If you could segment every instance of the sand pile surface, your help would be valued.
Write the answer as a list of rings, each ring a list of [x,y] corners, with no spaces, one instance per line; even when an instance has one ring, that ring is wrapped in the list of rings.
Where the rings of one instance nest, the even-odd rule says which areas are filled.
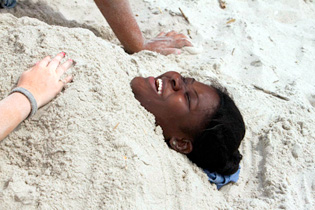
[[[170,1],[136,0],[131,2],[139,24],[146,37],[154,37],[159,31],[173,29],[190,35],[195,45],[194,49],[186,49],[181,56],[164,56],[151,52],[142,52],[131,56],[125,53],[92,1],[71,1],[21,0],[15,9],[0,11],[0,98],[5,97],[14,86],[20,74],[46,55],[54,55],[62,51],[67,52],[67,57],[76,60],[78,64],[67,73],[74,75],[74,81],[53,101],[38,111],[34,117],[24,122],[0,144],[0,209],[220,209],[272,209],[276,208],[293,209],[313,209],[315,196],[315,130],[315,66],[314,62],[315,46],[315,9],[313,1],[227,1],[227,8],[223,11],[216,1]],[[156,76],[169,70],[175,70],[207,83],[218,81],[231,93],[243,114],[247,128],[246,136],[240,148],[243,158],[239,182],[217,191],[215,186],[208,183],[206,175],[184,156],[168,148],[164,141],[160,127],[155,126],[153,116],[145,110],[133,96],[129,83],[134,76]],[[184,11],[190,23],[183,18],[177,7]]]

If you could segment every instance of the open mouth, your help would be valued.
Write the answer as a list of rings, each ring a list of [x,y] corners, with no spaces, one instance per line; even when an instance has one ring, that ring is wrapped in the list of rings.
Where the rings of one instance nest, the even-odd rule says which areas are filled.
[[[156,79],[155,84],[156,84],[157,92],[160,96],[162,93],[163,83],[162,79]]]

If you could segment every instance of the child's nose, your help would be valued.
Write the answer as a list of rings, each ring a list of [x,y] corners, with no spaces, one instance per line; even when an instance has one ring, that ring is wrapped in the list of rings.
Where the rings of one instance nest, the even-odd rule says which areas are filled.
[[[173,75],[172,74],[171,80],[171,84],[174,91],[178,91],[182,89],[183,82],[180,75],[177,73]]]

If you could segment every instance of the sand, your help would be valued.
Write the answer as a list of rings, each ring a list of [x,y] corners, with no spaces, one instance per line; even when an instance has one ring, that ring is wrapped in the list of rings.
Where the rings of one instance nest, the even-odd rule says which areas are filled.
[[[185,49],[181,55],[164,56],[151,52],[142,52],[132,55],[126,54],[92,0],[71,1],[21,0],[15,9],[0,11],[0,67],[1,71],[0,98],[5,97],[13,87],[21,73],[46,55],[54,55],[61,51],[67,52],[67,57],[77,61],[77,65],[68,72],[74,76],[74,81],[53,101],[38,111],[34,117],[24,122],[0,144],[0,209],[277,209],[314,209],[315,189],[315,130],[315,66],[314,62],[315,46],[315,2],[308,0],[253,1],[249,0],[228,1],[224,10],[220,8],[217,1],[197,0],[164,1],[144,0],[131,1],[134,13],[145,36],[151,38],[163,30],[167,31],[173,29],[187,34],[189,29],[195,48]],[[184,156],[168,148],[164,142],[161,129],[154,125],[154,117],[143,108],[133,96],[128,82],[135,76],[156,76],[169,70],[175,70],[207,83],[218,80],[233,96],[246,121],[247,132],[240,148],[243,157],[239,182],[223,187],[219,192],[215,186],[208,183],[206,175]],[[190,23],[181,16],[178,7],[183,10]]]

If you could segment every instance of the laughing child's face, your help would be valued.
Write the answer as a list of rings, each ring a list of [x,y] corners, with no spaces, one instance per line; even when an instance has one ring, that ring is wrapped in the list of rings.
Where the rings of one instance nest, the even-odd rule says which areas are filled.
[[[140,77],[134,78],[131,82],[131,87],[136,99],[150,112],[155,116],[156,124],[161,126],[165,139],[170,141],[174,138],[184,141],[168,142],[172,148],[182,153],[187,154],[191,152],[194,138],[196,136],[205,128],[205,122],[206,118],[214,114],[218,106],[219,106],[220,98],[215,89],[212,87],[199,82],[192,78],[188,78],[182,77],[178,72],[167,72],[155,78],[151,77],[146,78]],[[179,150],[173,147],[175,143],[179,144]]]

